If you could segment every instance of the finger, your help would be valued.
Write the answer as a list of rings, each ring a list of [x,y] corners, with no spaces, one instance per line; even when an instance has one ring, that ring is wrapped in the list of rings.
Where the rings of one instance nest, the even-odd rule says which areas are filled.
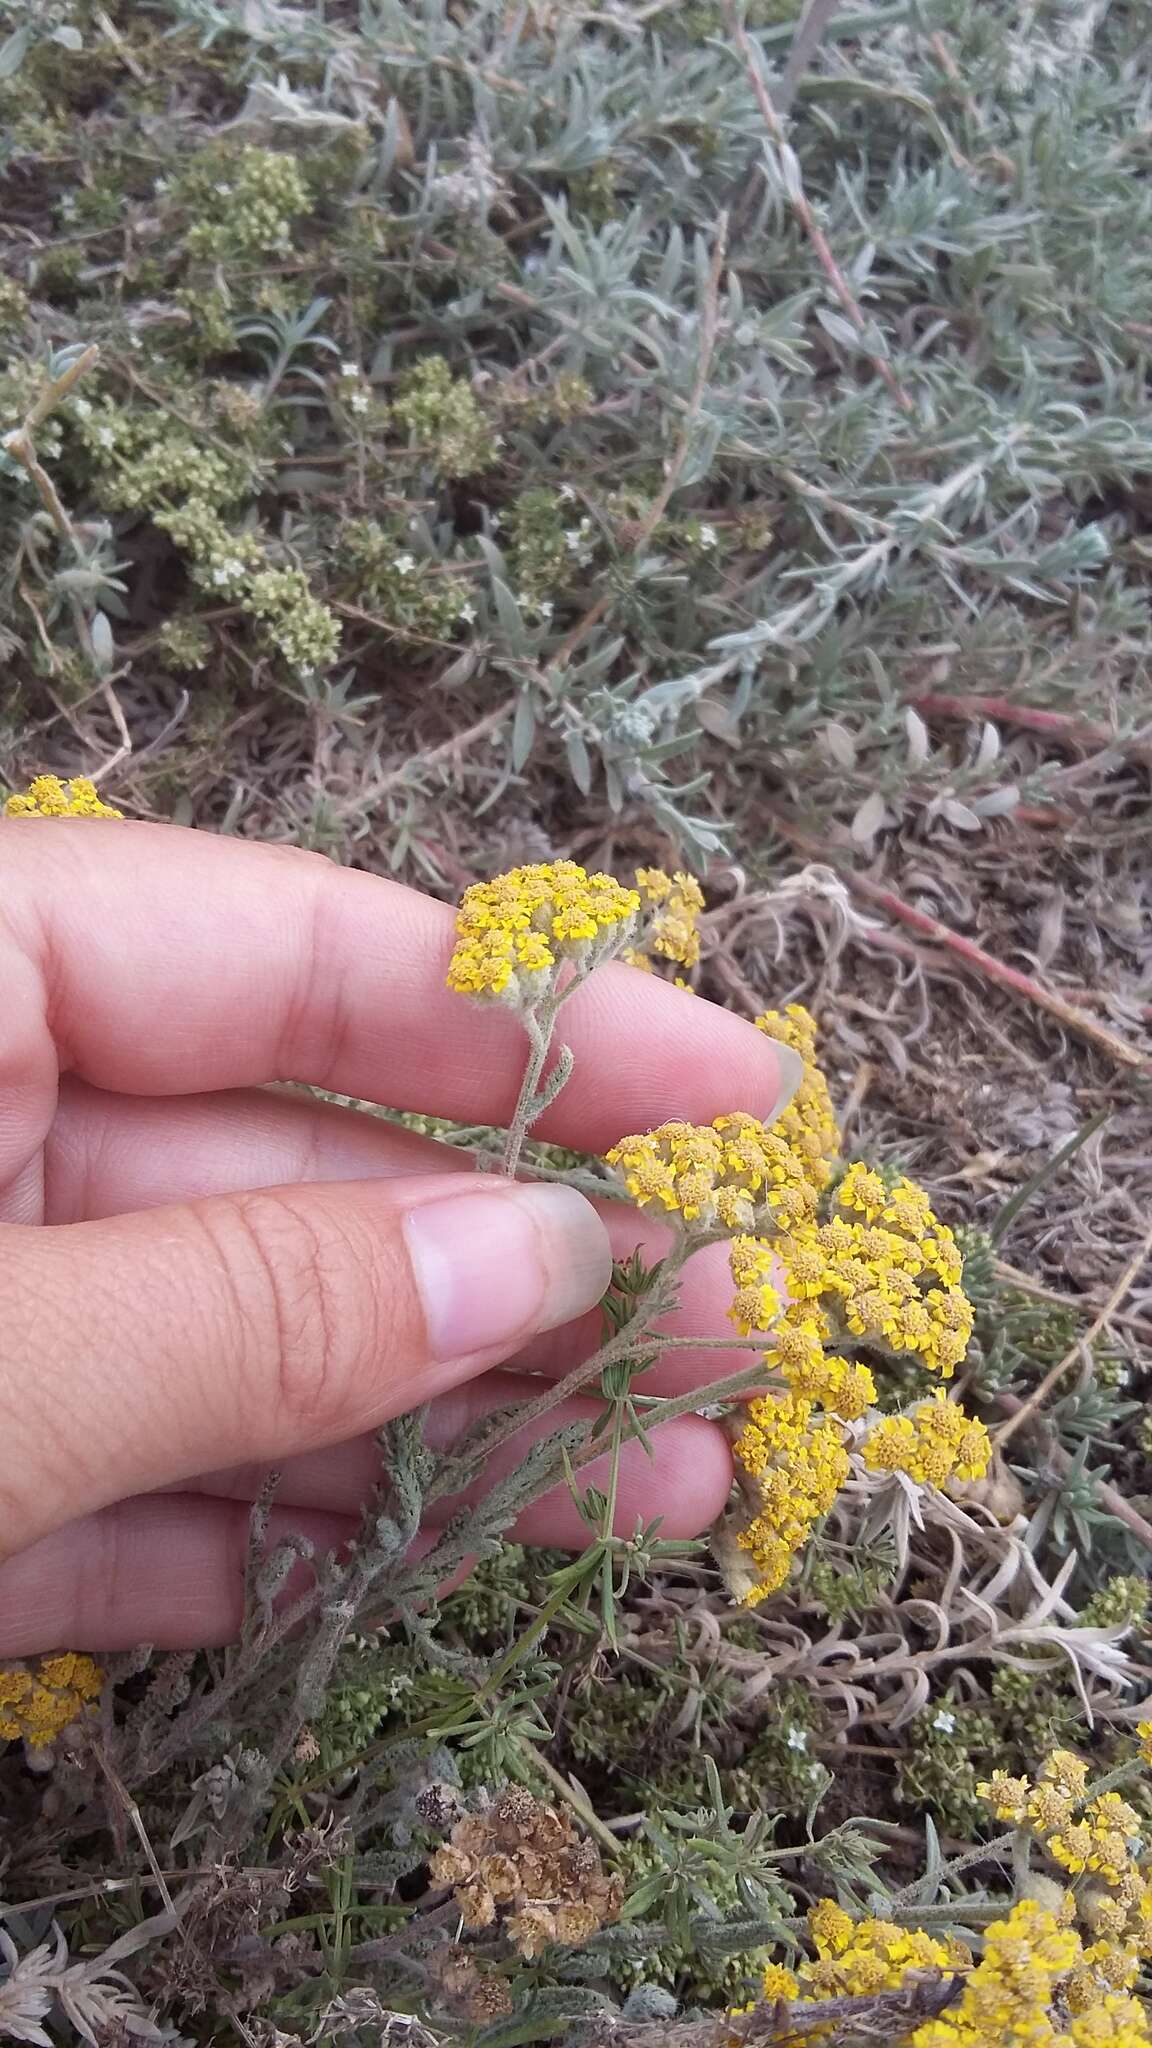
[[[242,1090],[170,1100],[111,1095],[70,1080],[62,1086],[60,1108],[46,1152],[46,1221],[59,1223],[112,1216],[161,1204],[275,1185],[470,1170],[473,1156],[380,1118],[267,1090]],[[695,1254],[684,1272],[678,1309],[657,1327],[677,1337],[733,1337],[728,1312],[733,1292],[724,1245]],[[675,1393],[754,1363],[755,1354],[710,1349],[702,1345],[668,1352],[644,1379],[645,1391]],[[528,1346],[522,1362],[532,1370],[560,1376],[592,1353],[601,1339],[598,1313]],[[617,1259],[639,1250],[650,1264],[666,1254],[672,1234],[624,1203],[597,1204]]]
[[[63,1227],[0,1229],[0,1410],[5,1416],[5,1454],[0,1479],[0,1557],[60,1524],[124,1496],[191,1476],[225,1461],[268,1460],[349,1438],[499,1362],[540,1330],[570,1319],[601,1298],[612,1267],[607,1235],[591,1204],[568,1187],[528,1185],[475,1174],[268,1190]]]
[[[118,1503],[52,1532],[0,1565],[0,1656],[24,1656],[61,1647],[108,1653],[147,1642],[162,1650],[207,1647],[235,1640],[242,1621],[250,1510],[244,1503],[212,1500],[189,1494],[140,1497]],[[354,1535],[355,1523],[346,1517],[303,1510],[273,1508],[266,1537],[270,1548],[293,1532],[309,1539],[320,1554],[341,1549]],[[309,1570],[301,1563],[285,1582],[280,1602],[298,1597],[309,1586]]]
[[[317,1101],[288,1090],[242,1089],[167,1099],[112,1094],[68,1076],[61,1081],[57,1112],[45,1148],[44,1221],[53,1224],[87,1221],[210,1196],[278,1186],[475,1170],[475,1155],[378,1116]]]
[[[694,1535],[714,1520],[727,1495],[731,1478],[731,1458],[724,1434],[704,1419],[688,1415],[651,1432],[651,1452],[635,1439],[626,1444],[621,1460],[620,1529],[632,1530],[638,1513],[645,1520],[662,1517],[668,1534]],[[373,1435],[287,1459],[278,1468],[277,1504],[349,1515],[358,1514],[383,1476],[380,1447]],[[445,1394],[430,1405],[425,1438],[435,1450],[447,1450],[495,1409],[530,1400],[541,1391],[539,1381],[513,1372],[494,1372]],[[482,1477],[464,1499],[473,1501],[521,1465],[531,1445],[576,1422],[590,1423],[604,1412],[604,1402],[592,1394],[569,1399],[540,1421],[517,1432],[487,1459]],[[530,1540],[579,1547],[588,1535],[565,1485],[529,1512]],[[253,1502],[267,1478],[267,1465],[250,1463],[199,1475],[188,1489],[214,1497]],[[443,1523],[461,1502],[444,1498],[430,1506],[429,1520]],[[595,1484],[599,1459],[579,1468],[580,1484]]]
[[[109,1652],[147,1640],[162,1649],[206,1647],[235,1640],[241,1621],[251,1501],[179,1492],[135,1497],[54,1532],[0,1567],[0,1656],[22,1656],[60,1647]],[[624,1535],[662,1515],[661,1536],[694,1536],[703,1525],[685,1512],[685,1482],[696,1484],[697,1511],[709,1521],[723,1504],[728,1484],[727,1452],[718,1430],[694,1418],[683,1418],[654,1434],[652,1461],[637,1442],[625,1447],[621,1460],[617,1532]],[[524,1512],[511,1533],[520,1542],[580,1549],[589,1537],[566,1488],[559,1488]],[[354,1537],[357,1518],[316,1508],[276,1506],[269,1520],[269,1541],[274,1544],[292,1531],[306,1535],[320,1551],[340,1549]],[[307,1568],[294,1571],[282,1597],[293,1598],[308,1586]],[[584,1470],[586,1480],[604,1486],[608,1464],[601,1458]],[[710,1493],[696,1483],[704,1459],[714,1474]],[[416,1553],[431,1546],[435,1531],[421,1531]]]
[[[506,1124],[524,1063],[520,1022],[501,1008],[467,1005],[444,986],[455,921],[450,908],[392,882],[340,867],[310,854],[160,826],[18,818],[0,825],[0,972],[8,1011],[0,1083],[9,1110],[0,1128],[0,1181],[15,1178],[47,1135],[61,1068],[111,1091],[169,1095],[288,1079],[463,1120]],[[543,1135],[599,1152],[621,1135],[673,1116],[700,1121],[727,1109],[774,1114],[784,1073],[794,1083],[800,1063],[747,1023],[651,976],[610,964],[575,995],[564,1013],[564,1035],[575,1055],[575,1076],[538,1127]]]

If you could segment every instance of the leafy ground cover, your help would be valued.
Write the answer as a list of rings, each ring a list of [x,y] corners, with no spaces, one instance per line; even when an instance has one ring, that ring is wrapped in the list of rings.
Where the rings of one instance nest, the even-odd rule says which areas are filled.
[[[780,1593],[742,1610],[707,1547],[668,1558],[653,1539],[608,1574],[499,1545],[424,1630],[348,1637],[320,1696],[269,1718],[285,1673],[247,1643],[244,1684],[211,1706],[228,1668],[212,1659],[115,1666],[100,1738],[65,1741],[44,1773],[15,1745],[0,1763],[5,1951],[0,2037],[118,2040],[148,2024],[225,2042],[612,2039],[796,2039],[771,1997],[737,2020],[820,1897],[975,1945],[1014,1885],[982,1782],[1071,1749],[1101,1778],[1133,1756],[1149,1675],[1152,1436],[1144,1410],[1152,1332],[1149,919],[1148,475],[1151,471],[1147,10],[1138,4],[811,5],[601,4],[151,5],[21,4],[1,8],[0,450],[0,773],[14,791],[40,771],[89,775],[122,813],[308,846],[451,896],[514,860],[690,866],[706,888],[698,990],[749,1014],[799,1000],[813,1013],[847,1151],[912,1173],[959,1232],[978,1323],[961,1390],[998,1440],[993,1472],[964,1499],[933,1493],[899,1530],[839,1507]],[[566,1946],[467,1929],[437,1852],[476,1815],[558,1863],[549,1881],[604,1917]],[[914,2006],[901,1971],[824,1980],[834,2043],[930,2025],[946,1964],[925,1954]],[[491,1815],[482,1800],[512,1785],[536,1804]],[[1051,1907],[1039,1849],[1030,1900]],[[1146,1829],[1152,1797],[1124,1784]]]

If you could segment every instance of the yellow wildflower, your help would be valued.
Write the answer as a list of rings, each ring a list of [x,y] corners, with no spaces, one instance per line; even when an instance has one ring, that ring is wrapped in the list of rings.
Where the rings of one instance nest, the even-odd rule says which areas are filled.
[[[1146,2044],[1152,2043],[1152,2031],[1146,2009],[1135,1998],[1108,1994],[1089,2010],[1073,2018],[1066,2037],[1072,2048],[1146,2048]]]
[[[647,939],[650,951],[687,968],[695,967],[700,957],[700,941],[697,922],[704,905],[703,891],[696,879],[680,870],[670,875],[659,869],[639,869],[636,873],[636,887],[645,905],[655,912]]]
[[[888,1191],[881,1176],[858,1162],[849,1168],[836,1192],[836,1201],[841,1208],[861,1212],[869,1223],[874,1222],[881,1214],[888,1201]]]
[[[716,1118],[709,1127],[671,1121],[648,1133],[626,1136],[604,1156],[617,1169],[630,1195],[641,1206],[679,1215],[702,1230],[720,1229],[744,1233],[772,1218],[784,1193],[794,1194],[802,1215],[814,1212],[817,1192],[807,1178],[802,1161],[778,1134],[749,1113],[737,1112]]]
[[[557,971],[564,962],[586,970],[618,949],[631,933],[641,897],[604,873],[589,873],[574,862],[562,861],[516,868],[490,882],[472,885],[464,894],[457,916],[457,941],[449,967],[447,984],[453,991],[482,998],[537,998],[554,990]]]
[[[1060,1926],[1054,1913],[1027,1899],[1016,1903],[1005,1918],[987,1927],[983,1957],[969,1975],[960,2003],[913,2032],[913,2048],[1007,2048],[1059,2041],[1048,2014],[1057,1982],[1077,1961],[1081,1945],[1075,1932]]]
[[[845,1951],[853,1937],[854,1925],[850,1915],[832,1899],[826,1897],[808,1911],[809,1929],[820,1956],[838,1956]]]
[[[802,1966],[797,1974],[805,1992],[823,1998],[862,1996],[898,1988],[909,1970],[945,1970],[955,1967],[955,1951],[918,1929],[905,1929],[884,1919],[868,1918],[855,1924],[838,1908],[825,1901],[809,1913],[809,1925],[817,1951],[817,1959]]]
[[[120,819],[123,813],[101,801],[95,786],[89,778],[76,777],[65,783],[53,775],[43,775],[33,779],[26,792],[10,796],[4,804],[4,814],[11,817],[24,816],[81,816]]]
[[[783,1965],[772,1963],[765,1967],[762,1980],[761,1995],[764,2000],[770,2002],[795,1999],[799,1991],[798,1979],[792,1970]]]
[[[66,1728],[79,1718],[100,1693],[104,1681],[100,1667],[89,1657],[75,1652],[37,1659],[33,1669],[21,1664],[0,1668],[0,1740],[25,1740],[34,1748],[46,1747]]]
[[[787,1109],[776,1120],[773,1128],[805,1160],[810,1178],[819,1190],[826,1186],[831,1177],[833,1164],[839,1151],[839,1133],[826,1080],[816,1063],[815,1021],[802,1005],[790,1005],[784,1012],[768,1011],[756,1018],[757,1027],[768,1036],[798,1052],[805,1063],[803,1078]]]
[[[875,1403],[877,1391],[873,1375],[867,1367],[824,1352],[822,1347],[813,1348],[799,1363],[790,1362],[785,1355],[788,1336],[804,1332],[778,1332],[777,1348],[771,1355],[772,1363],[779,1363],[782,1375],[792,1392],[806,1397],[845,1421],[858,1420]]]
[[[812,1400],[790,1392],[784,1395],[766,1395],[750,1402],[747,1421],[735,1445],[735,1456],[758,1482],[759,1510],[737,1538],[740,1547],[749,1552],[760,1576],[745,1597],[752,1605],[783,1585],[795,1556],[807,1540],[815,1523],[830,1510],[851,1469],[838,1424],[815,1417]]]
[[[778,1262],[772,1248],[767,1242],[745,1234],[739,1234],[730,1241],[729,1265],[736,1292],[728,1314],[743,1334],[770,1329],[783,1310],[784,1302],[775,1284]]]
[[[979,1796],[989,1805],[997,1819],[1018,1824],[1024,1820],[1031,1787],[1027,1777],[1014,1777],[995,1769],[990,1780],[979,1783],[976,1788]]]
[[[863,1447],[864,1464],[871,1471],[902,1471],[918,1483],[939,1485],[952,1476],[967,1480],[982,1477],[991,1461],[991,1442],[984,1424],[968,1415],[956,1404],[940,1394],[904,1415],[886,1417],[872,1430]]]

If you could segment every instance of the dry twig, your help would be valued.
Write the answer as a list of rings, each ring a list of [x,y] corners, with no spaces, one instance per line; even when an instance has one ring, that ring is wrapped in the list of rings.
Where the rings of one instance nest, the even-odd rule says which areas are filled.
[[[1047,1396],[1079,1358],[1086,1356],[1093,1342],[1107,1326],[1152,1253],[1152,1226],[1150,1226],[1089,1328],[1050,1369],[995,1433],[996,1446],[1000,1449],[1041,1407]]]
[[[931,914],[908,903],[897,894],[848,866],[831,858],[826,846],[812,838],[787,816],[774,809],[768,813],[774,826],[797,850],[834,867],[852,893],[877,906],[902,923],[936,942],[979,978],[1001,987],[1020,1000],[1044,1010],[1069,1030],[1108,1054],[1114,1061],[1148,1078],[1152,1078],[1152,1056],[1136,1048],[1082,1009],[1023,972],[1008,965]]]

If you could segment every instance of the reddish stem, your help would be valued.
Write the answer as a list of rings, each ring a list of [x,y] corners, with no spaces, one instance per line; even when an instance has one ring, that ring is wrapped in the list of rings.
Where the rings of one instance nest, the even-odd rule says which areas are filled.
[[[918,692],[910,697],[909,702],[924,715],[948,719],[985,719],[1044,735],[1068,745],[1095,750],[1125,747],[1126,743],[1119,735],[1065,713],[1017,703],[1003,697],[958,695],[936,692]]]
[[[833,866],[851,891],[886,912],[891,917],[941,946],[981,979],[1001,986],[1015,997],[1052,1015],[1068,1030],[1089,1041],[1118,1062],[1146,1076],[1152,1076],[1152,1056],[1134,1047],[1082,1008],[987,952],[984,948],[870,878],[831,858],[826,844],[808,836],[786,816],[773,809],[771,820],[784,837],[807,857]]]

